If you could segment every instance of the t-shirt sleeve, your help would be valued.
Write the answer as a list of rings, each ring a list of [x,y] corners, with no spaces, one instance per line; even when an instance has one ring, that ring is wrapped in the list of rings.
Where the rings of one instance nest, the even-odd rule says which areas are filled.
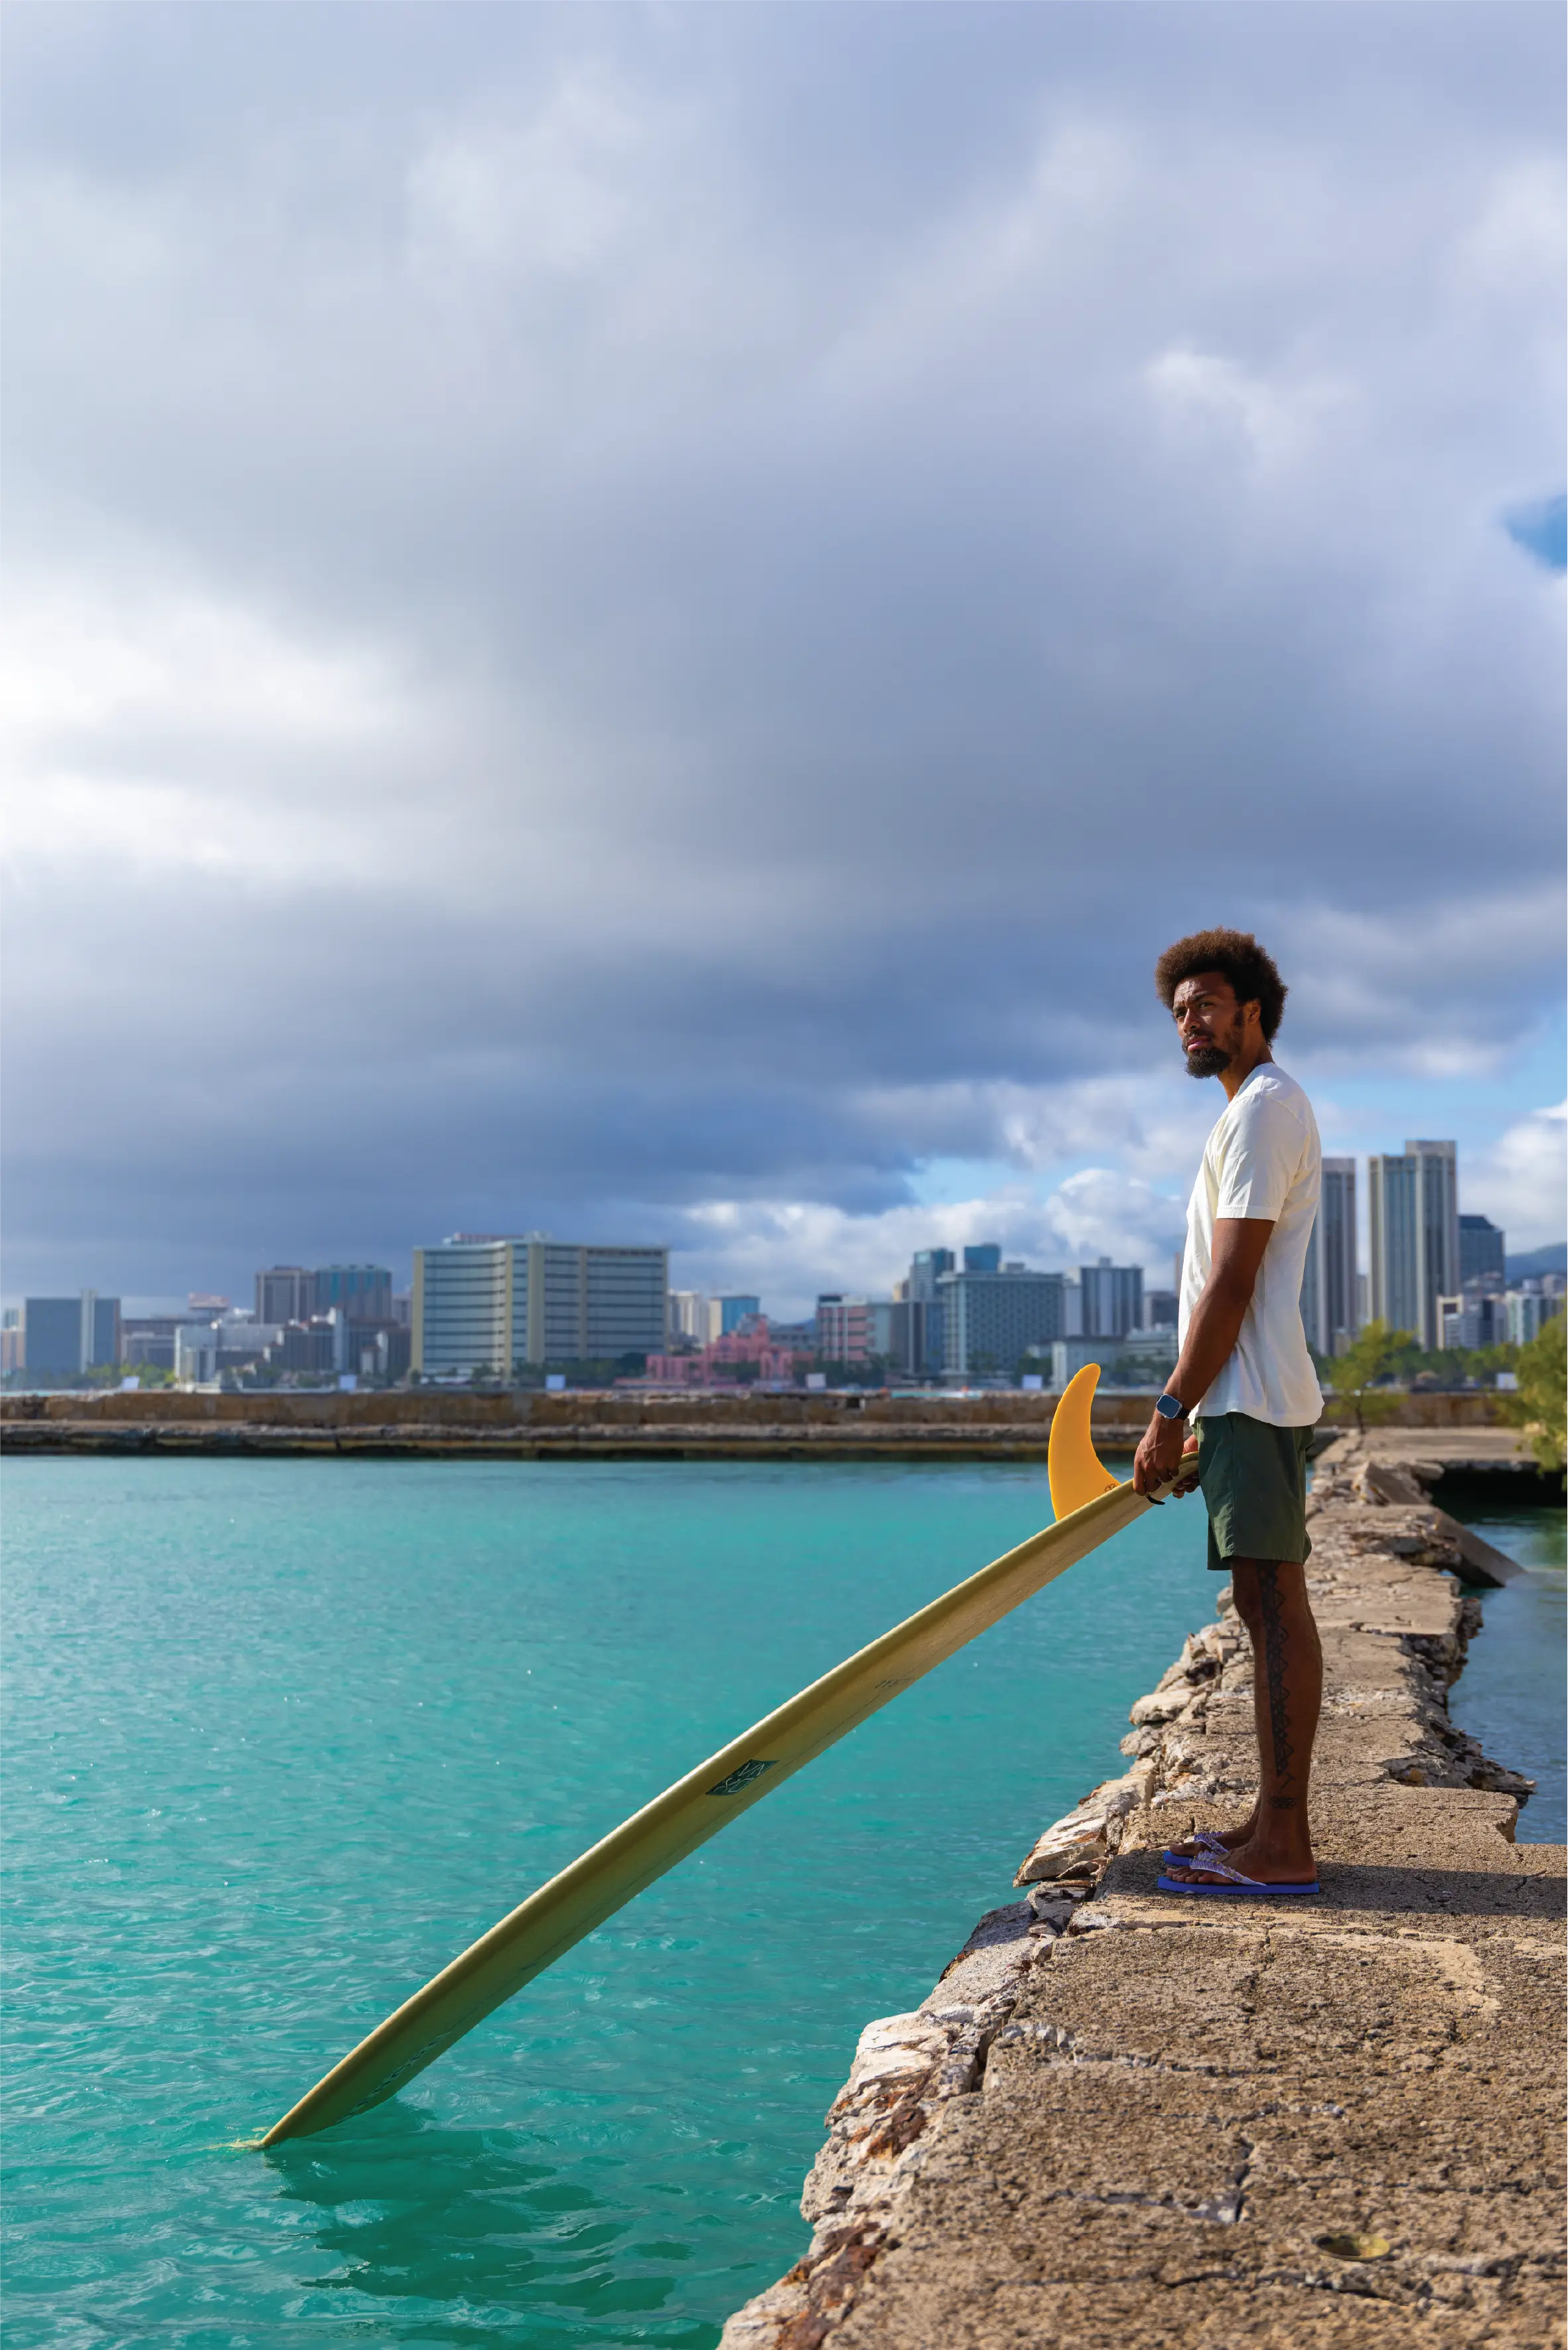
[[[1307,1139],[1300,1120],[1283,1102],[1264,1097],[1244,1103],[1225,1155],[1214,1213],[1217,1219],[1278,1220],[1299,1168]]]

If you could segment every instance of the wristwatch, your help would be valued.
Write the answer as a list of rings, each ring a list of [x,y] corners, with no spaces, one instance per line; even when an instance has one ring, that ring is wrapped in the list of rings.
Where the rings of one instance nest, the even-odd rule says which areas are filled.
[[[1158,1398],[1154,1408],[1157,1414],[1167,1420],[1179,1420],[1188,1418],[1187,1409],[1176,1396],[1167,1391]]]

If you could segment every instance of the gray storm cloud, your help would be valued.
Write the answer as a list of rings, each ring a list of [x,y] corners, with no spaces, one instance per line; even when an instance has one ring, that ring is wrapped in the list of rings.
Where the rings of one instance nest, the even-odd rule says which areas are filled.
[[[646,1234],[808,1280],[904,1247],[931,1161],[990,1162],[1004,1222],[1015,1177],[1076,1182],[1017,1228],[1043,1247],[1162,1246],[1200,1111],[1174,1077],[1148,968],[1168,935],[1220,918],[1265,930],[1293,978],[1290,1051],[1325,1083],[1386,1070],[1504,1081],[1558,1000],[1561,951],[1561,579],[1521,554],[1502,517],[1557,486],[1562,388],[1560,23],[1539,7],[1131,9],[13,8],[8,82],[9,1204],[12,1284],[240,1282],[259,1253],[405,1251],[455,1226]]]

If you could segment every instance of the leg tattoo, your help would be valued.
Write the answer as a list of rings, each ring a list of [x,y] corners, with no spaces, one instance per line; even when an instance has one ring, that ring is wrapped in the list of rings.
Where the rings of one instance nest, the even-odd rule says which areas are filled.
[[[1269,1880],[1295,1881],[1310,1871],[1309,1786],[1313,1750],[1321,1701],[1322,1654],[1302,1566],[1297,1563],[1245,1558],[1231,1560],[1235,1609],[1246,1629],[1251,1652],[1254,1710],[1260,1773],[1259,1796],[1243,1827],[1223,1840],[1240,1869]],[[1199,1856],[1190,1864],[1201,1876],[1203,1862]]]

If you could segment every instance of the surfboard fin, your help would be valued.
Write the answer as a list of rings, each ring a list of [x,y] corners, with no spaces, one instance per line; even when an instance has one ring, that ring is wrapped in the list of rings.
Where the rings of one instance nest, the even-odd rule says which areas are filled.
[[[1051,1425],[1048,1450],[1048,1474],[1054,1513],[1058,1522],[1105,1492],[1115,1490],[1119,1482],[1106,1470],[1096,1452],[1091,1431],[1092,1405],[1100,1373],[1097,1365],[1086,1364],[1072,1378],[1058,1401]]]

